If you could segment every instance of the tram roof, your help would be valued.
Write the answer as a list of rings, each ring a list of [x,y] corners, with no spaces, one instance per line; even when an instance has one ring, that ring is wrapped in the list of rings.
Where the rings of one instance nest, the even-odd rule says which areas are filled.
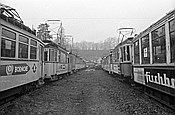
[[[36,30],[31,30],[30,28],[23,24],[23,22],[21,18],[16,10],[16,9],[13,8],[4,4],[0,3],[0,18],[9,23],[13,24],[13,25],[18,27],[34,35],[36,35]]]
[[[4,4],[0,3],[1,14],[4,14],[5,16],[13,18],[17,20],[18,22],[23,23],[23,22],[16,10],[13,8]]]
[[[43,41],[46,47],[47,46],[52,46],[58,48],[58,47],[66,51],[67,51],[67,49],[59,44],[58,44],[51,40],[43,40]]]
[[[1,8],[8,9],[14,9],[12,7],[5,5],[1,3],[0,4],[0,10]]]
[[[127,44],[131,42],[134,38],[135,37],[128,37],[128,38],[118,44],[117,45],[115,48],[119,46]]]
[[[152,24],[144,30],[141,32],[136,36],[135,36],[133,41],[134,41],[142,37],[143,36],[145,36],[148,32],[152,31],[153,27],[154,28],[158,25],[159,25],[163,22],[170,19],[174,18],[175,14],[175,9],[172,10],[167,13],[165,13],[167,14]]]

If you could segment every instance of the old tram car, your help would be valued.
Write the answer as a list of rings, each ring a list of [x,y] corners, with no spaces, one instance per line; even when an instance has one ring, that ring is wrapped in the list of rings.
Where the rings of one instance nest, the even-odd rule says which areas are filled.
[[[128,37],[128,38],[116,46],[112,51],[112,73],[115,74],[119,75],[121,80],[131,81],[129,80],[131,80],[132,72],[132,64],[131,49],[131,45],[133,38],[134,37]]]
[[[82,70],[80,69],[86,68],[86,64],[85,60],[81,57],[76,55],[75,58],[75,71]]]
[[[111,57],[111,55],[108,55],[103,57],[101,62],[103,70],[104,70],[110,73],[111,72],[110,67],[110,65],[111,61],[110,63]]]
[[[34,87],[39,83],[43,83],[42,81],[43,77],[43,54],[44,46],[43,42],[36,38],[36,32],[31,30],[30,28],[24,25],[21,19],[15,9],[12,8],[3,4],[0,4],[0,12],[1,10],[0,17],[0,102],[2,103],[6,101],[6,97],[25,92]]]
[[[175,70],[175,18],[175,10],[174,10],[170,12],[165,16],[153,24],[145,30],[138,35],[137,35],[133,41],[133,58],[134,56],[133,64],[134,80],[135,82],[143,85],[146,93],[147,94],[152,97],[164,103],[174,109],[175,107],[175,74],[174,76]]]
[[[48,40],[44,40],[43,42],[45,43],[44,56],[44,72],[45,80],[56,80],[62,78],[61,74],[62,75],[66,73],[68,73],[68,58],[69,54],[67,50],[60,45],[53,42],[54,41]]]

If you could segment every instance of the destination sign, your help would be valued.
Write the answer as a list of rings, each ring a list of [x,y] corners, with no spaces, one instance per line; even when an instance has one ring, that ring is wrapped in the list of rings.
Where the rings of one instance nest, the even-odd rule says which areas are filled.
[[[30,70],[30,68],[26,63],[23,63],[19,64],[15,64],[1,65],[0,68],[0,76],[14,75],[25,74]]]

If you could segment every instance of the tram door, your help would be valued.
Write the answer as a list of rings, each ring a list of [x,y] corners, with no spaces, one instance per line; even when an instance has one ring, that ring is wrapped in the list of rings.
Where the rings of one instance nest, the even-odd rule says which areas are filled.
[[[44,57],[43,59],[44,55],[44,47],[40,45],[39,48],[39,67],[40,71],[39,74],[43,79],[44,77]]]

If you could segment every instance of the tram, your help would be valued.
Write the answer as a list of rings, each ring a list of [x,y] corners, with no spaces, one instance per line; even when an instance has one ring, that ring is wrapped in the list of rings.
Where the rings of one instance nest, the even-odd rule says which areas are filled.
[[[43,84],[44,72],[44,63],[43,57],[44,43],[36,37],[36,31],[31,29],[23,24],[23,22],[18,14],[15,9],[10,7],[3,4],[0,4],[0,12],[1,10],[0,17],[0,100],[2,100],[10,95],[23,92],[39,84]]]
[[[175,74],[174,76],[175,68],[175,14],[175,10],[172,11],[168,13],[162,18],[153,24],[134,38],[133,43],[133,69],[134,81],[145,86],[144,89],[147,94],[164,103],[168,104],[170,107],[175,108]]]
[[[44,73],[45,79],[54,80],[61,79],[58,77],[62,77],[60,75],[67,73],[68,73],[69,69],[68,66],[69,62],[68,64],[69,55],[68,50],[67,50],[59,45],[60,44],[57,44],[50,40],[45,40],[43,41],[45,45],[44,52],[44,69],[45,67]]]
[[[114,73],[118,74],[125,79],[130,78],[129,83],[134,84],[138,86],[142,86],[144,90],[145,94],[146,94],[174,109],[175,107],[175,74],[174,76],[175,70],[175,10],[172,10],[159,20],[137,35],[131,39],[129,38],[117,45],[108,56],[102,58],[102,68],[110,73]],[[113,69],[108,69],[112,64]]]
[[[112,70],[111,68],[112,73],[120,76],[120,79],[124,80],[129,81],[131,80],[132,72],[132,61],[131,52],[131,48],[133,37],[128,37],[128,38],[119,44],[113,49],[112,54]]]
[[[61,75],[71,73],[75,70],[79,70],[85,68],[86,66],[85,60],[76,55],[71,53],[59,44],[57,44],[50,40],[46,40],[42,41],[36,37],[36,31],[31,29],[25,25],[18,14],[15,9],[3,4],[0,4],[0,62],[0,105],[7,102],[9,100],[16,97],[17,95],[25,93],[29,91],[33,90],[40,85],[42,85],[47,81],[54,81],[62,78]]]

